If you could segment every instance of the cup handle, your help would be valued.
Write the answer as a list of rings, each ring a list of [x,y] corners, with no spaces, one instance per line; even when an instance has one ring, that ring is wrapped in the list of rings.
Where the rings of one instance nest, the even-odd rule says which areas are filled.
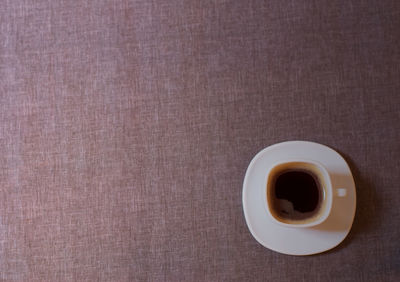
[[[347,194],[347,189],[345,188],[338,188],[334,191],[337,193],[335,193],[337,197],[345,197]]]

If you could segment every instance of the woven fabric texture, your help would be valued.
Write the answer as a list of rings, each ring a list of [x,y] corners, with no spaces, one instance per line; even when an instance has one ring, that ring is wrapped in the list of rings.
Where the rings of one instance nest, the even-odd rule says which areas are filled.
[[[400,175],[400,1],[313,1],[301,0],[251,1],[209,0],[202,1],[122,0],[3,0],[0,4],[0,281],[400,281],[400,195],[399,191]],[[241,197],[244,174],[252,157],[264,147],[284,140],[308,140],[322,143],[339,151],[349,163],[355,177],[358,196],[356,217],[351,233],[341,245],[326,253],[309,257],[297,257],[278,254],[259,245],[248,231],[243,214]]]

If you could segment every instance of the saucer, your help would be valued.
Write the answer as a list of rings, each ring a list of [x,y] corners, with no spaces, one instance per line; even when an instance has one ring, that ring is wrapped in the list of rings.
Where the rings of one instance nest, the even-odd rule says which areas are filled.
[[[353,177],[349,167],[341,155],[327,146],[312,142],[304,141],[288,141],[269,146],[258,153],[250,163],[245,176],[243,187],[243,206],[246,222],[253,237],[263,246],[277,252],[290,255],[310,255],[320,253],[333,248],[342,242],[350,231],[354,218],[356,207],[356,191]],[[333,190],[346,188],[346,197],[334,197],[331,212],[326,220],[317,226],[305,228],[297,228],[278,225],[267,214],[265,202],[265,193],[268,170],[276,163],[283,159],[304,158],[316,161],[322,164],[327,170],[331,179]]]

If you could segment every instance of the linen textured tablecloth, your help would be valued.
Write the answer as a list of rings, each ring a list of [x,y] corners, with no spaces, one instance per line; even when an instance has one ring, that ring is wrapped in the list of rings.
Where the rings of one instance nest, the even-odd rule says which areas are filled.
[[[400,1],[295,1],[245,1],[79,0],[1,0],[0,5],[0,281],[400,281],[400,92]],[[254,155],[264,147],[284,140],[308,140],[323,143],[339,151],[350,164],[357,186],[357,212],[351,233],[340,246],[326,253],[309,257],[297,257],[278,254],[263,247],[254,240],[247,228],[242,209],[242,183],[247,166]]]

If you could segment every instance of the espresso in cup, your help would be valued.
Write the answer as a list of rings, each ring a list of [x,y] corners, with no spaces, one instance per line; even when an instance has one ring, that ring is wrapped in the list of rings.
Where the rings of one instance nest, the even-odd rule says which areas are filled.
[[[322,221],[324,216],[326,218],[329,206],[326,195],[328,190],[327,175],[324,173],[323,168],[312,162],[306,162],[296,161],[283,163],[276,166],[269,172],[267,184],[267,202],[268,208],[272,216],[280,223],[292,225],[308,225]]]

